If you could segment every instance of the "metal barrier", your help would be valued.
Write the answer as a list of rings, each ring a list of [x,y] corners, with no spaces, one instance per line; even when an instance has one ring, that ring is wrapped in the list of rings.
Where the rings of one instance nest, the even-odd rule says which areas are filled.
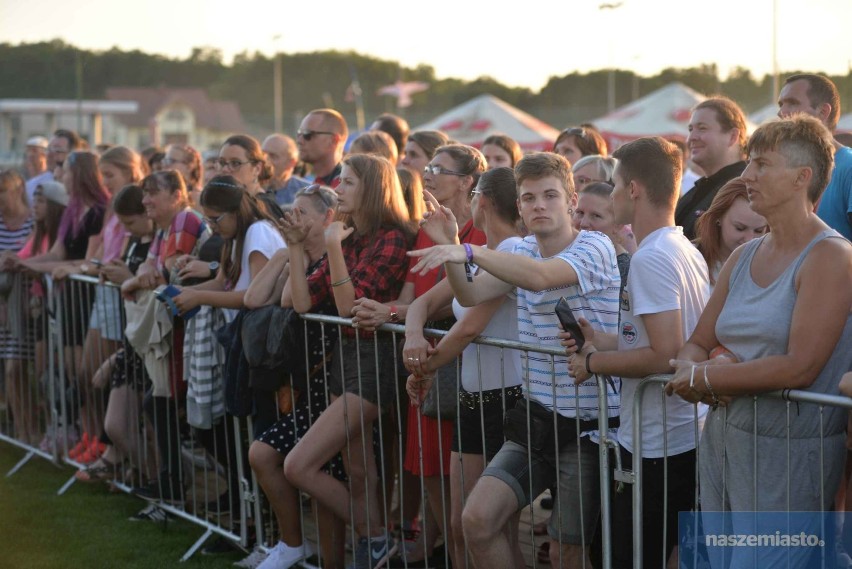
[[[146,494],[154,507],[204,528],[206,533],[183,555],[186,560],[214,533],[247,547],[254,542],[261,551],[273,548],[280,537],[295,535],[319,549],[330,567],[343,559],[344,523],[349,522],[348,539],[355,546],[359,537],[412,519],[422,503],[422,540],[434,541],[439,532],[445,544],[443,558],[431,562],[471,567],[465,547],[450,548],[454,540],[450,506],[459,487],[446,487],[445,438],[437,437],[438,476],[406,477],[406,446],[422,472],[425,466],[424,445],[433,426],[417,412],[413,423],[407,420],[408,404],[399,358],[405,329],[399,325],[382,326],[379,340],[351,332],[350,319],[314,314],[303,315],[304,336],[320,342],[305,341],[304,360],[316,377],[303,394],[288,393],[297,406],[279,436],[288,438],[288,453],[334,399],[328,384],[339,377],[350,377],[363,388],[390,372],[394,389],[378,394],[381,411],[374,423],[365,404],[345,397],[339,421],[357,427],[361,440],[344,439],[340,454],[332,455],[330,471],[338,476],[333,491],[351,501],[333,504],[327,497],[312,496],[313,514],[302,511],[307,498],[287,482],[287,508],[281,509],[280,495],[269,500],[261,488],[281,490],[287,466],[283,457],[271,467],[281,479],[270,480],[256,474],[264,471],[260,463],[249,468],[250,446],[264,433],[258,432],[283,419],[269,393],[254,401],[255,415],[238,419],[219,409],[210,412],[208,425],[193,415],[200,387],[191,380],[187,396],[182,388],[203,349],[194,343],[198,337],[213,338],[215,311],[208,311],[205,327],[196,334],[181,318],[172,323],[171,354],[165,365],[165,392],[152,393],[143,355],[129,353],[125,334],[124,305],[115,288],[88,277],[75,276],[62,283],[45,282],[41,319],[17,318],[21,339],[33,345],[21,358],[6,358],[3,366],[16,372],[5,377],[6,411],[0,417],[0,439],[25,450],[27,455],[6,475],[12,475],[35,455],[83,469],[89,461],[75,451],[74,428],[79,424],[95,439],[105,431],[112,443],[105,452],[114,467],[88,473],[127,493]],[[619,447],[610,434],[607,413],[607,382],[598,380],[598,450],[600,505],[600,537],[596,540],[581,529],[580,545],[585,548],[593,541],[600,543],[600,567],[612,567],[611,482],[633,483],[633,561],[636,568],[642,565],[642,460],[635,461],[631,472],[621,467],[619,453],[615,452],[616,468],[610,468],[610,451]],[[518,352],[528,359],[532,353],[554,378],[565,355],[563,350],[480,336],[475,342],[478,360],[486,347],[499,350],[501,362]],[[767,398],[783,398],[788,404],[816,405],[852,409],[852,399],[787,390],[755,398],[755,405]],[[554,474],[558,480],[560,452],[576,453],[580,461],[580,418],[575,419],[576,440],[563,445],[553,410]],[[661,386],[669,376],[654,376],[641,382],[634,403],[635,425],[642,425],[642,394],[653,385]],[[530,541],[525,557],[529,566],[538,566],[532,518],[517,538]],[[487,428],[481,389],[477,395],[481,443],[484,448]],[[18,277],[16,294],[22,299],[32,297],[33,281]],[[461,507],[468,495],[461,454],[449,468],[461,468]],[[562,533],[561,501],[567,497],[555,494],[555,531]],[[584,500],[597,499],[596,491],[579,489],[581,518]],[[634,430],[634,456],[642,456],[641,430]],[[220,369],[212,369],[209,380],[223,389]],[[461,390],[461,365],[453,365],[456,391]],[[34,389],[41,369],[45,376],[39,396]],[[450,415],[457,416],[463,409],[458,396]],[[440,339],[446,332],[426,329],[425,335]],[[35,435],[54,434],[40,448]],[[62,494],[79,478],[75,475],[57,493]],[[696,421],[695,442],[700,454],[700,429]],[[527,448],[532,417],[527,406]],[[458,420],[453,428],[457,437],[462,435]],[[413,424],[416,430],[406,437],[406,427]],[[221,366],[224,355],[212,355]],[[11,360],[22,361],[17,372]],[[349,465],[344,478],[341,464]],[[503,375],[500,386],[510,385]],[[488,458],[477,459],[484,468]],[[503,398],[500,412],[508,408]]]
[[[777,469],[785,469],[785,504],[779,512],[789,514],[797,512],[793,475],[793,461],[809,461],[816,458],[819,462],[818,498],[820,502],[819,513],[823,519],[831,510],[824,506],[834,500],[834,493],[827,494],[826,485],[830,479],[844,483],[841,474],[843,463],[826,466],[825,445],[825,414],[832,411],[846,413],[852,410],[852,398],[798,390],[787,389],[750,397],[754,409],[753,431],[749,436],[752,440],[751,461],[751,514],[767,510],[760,505],[761,487],[758,481],[761,476],[758,466],[758,420],[767,418],[765,412],[762,416],[758,411],[760,406],[780,401],[784,401],[785,455],[785,464],[777,464]],[[791,451],[794,439],[791,438],[791,416],[800,411],[800,406],[816,405],[820,423],[814,429],[818,436],[820,451],[818,457],[795,457]],[[616,474],[616,479],[632,483],[633,517],[633,567],[643,567],[643,550],[648,541],[643,540],[643,497],[642,493],[643,475],[642,460],[633,460],[633,471]],[[660,389],[660,398],[667,398],[662,387],[671,379],[672,375],[655,375],[643,379],[638,386],[633,404],[634,426],[642,425],[643,408],[641,404],[645,392],[650,389]],[[702,427],[696,410],[695,434],[696,464],[694,512],[701,512],[703,516],[699,484],[699,461],[702,451],[701,439]],[[700,567],[709,560],[699,556],[702,545],[698,540],[699,533],[695,527],[690,533],[692,538],[687,544],[690,559],[680,561],[679,567]],[[643,435],[641,428],[634,428],[633,439],[634,456],[642,457]],[[669,480],[667,468],[669,454],[665,452],[663,487],[668,497]],[[826,555],[834,556],[836,551],[823,551],[821,567],[835,567],[834,560],[826,560]],[[722,494],[726,496],[728,484],[726,467],[723,458],[722,471]],[[712,566],[726,566],[730,559],[716,559]],[[663,412],[663,428],[667,433],[667,416]],[[839,433],[831,433],[830,437],[845,436],[845,429]],[[661,559],[658,566],[666,567],[668,559]],[[759,559],[755,557],[753,566],[762,566]],[[667,506],[664,502],[664,523]],[[664,524],[663,531],[664,535],[667,529]],[[771,473],[763,472],[764,476]]]
[[[0,335],[2,344],[0,348],[0,374],[3,378],[2,396],[4,401],[4,407],[0,414],[0,439],[26,451],[25,455],[6,475],[11,476],[35,456],[50,460],[54,459],[57,452],[52,438],[42,440],[41,434],[57,431],[57,410],[46,402],[54,400],[52,393],[55,386],[50,378],[54,377],[54,359],[46,357],[53,351],[48,345],[50,338],[47,315],[51,309],[48,304],[52,297],[51,283],[17,273],[6,273],[8,288],[0,301]]]

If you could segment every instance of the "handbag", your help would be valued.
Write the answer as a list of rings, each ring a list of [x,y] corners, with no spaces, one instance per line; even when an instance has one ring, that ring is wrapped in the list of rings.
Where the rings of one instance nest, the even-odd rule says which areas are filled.
[[[460,360],[455,360],[436,370],[435,376],[431,386],[421,405],[421,411],[423,415],[442,420],[453,420],[457,417],[459,384],[460,379],[459,368]]]

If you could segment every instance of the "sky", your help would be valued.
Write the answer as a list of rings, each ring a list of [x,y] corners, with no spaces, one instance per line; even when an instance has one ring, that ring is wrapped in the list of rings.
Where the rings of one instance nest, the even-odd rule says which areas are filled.
[[[777,58],[780,71],[799,69],[845,75],[852,64],[852,0],[622,0],[616,9],[600,9],[601,2],[618,3],[619,0],[504,1],[438,0],[420,3],[380,0],[323,0],[316,2],[285,0],[147,0],[127,3],[113,0],[40,0],[36,2],[0,0],[0,43],[36,42],[59,38],[85,49],[135,49],[184,59],[194,47],[209,46],[221,49],[227,62],[239,52],[292,53],[332,49],[353,51],[414,66],[425,63],[434,67],[438,78],[455,77],[469,80],[486,74],[508,85],[540,89],[551,76],[615,67],[650,76],[667,67],[689,67],[707,63],[716,63],[723,76],[739,65],[759,76],[772,71],[773,4],[777,6]]]

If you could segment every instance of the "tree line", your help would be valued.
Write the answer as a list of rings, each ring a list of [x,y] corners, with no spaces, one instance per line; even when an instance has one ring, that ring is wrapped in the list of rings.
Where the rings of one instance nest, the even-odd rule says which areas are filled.
[[[360,86],[366,120],[382,112],[400,112],[415,126],[448,109],[480,94],[490,93],[558,128],[594,119],[606,113],[608,70],[552,76],[541,90],[507,86],[486,75],[470,81],[453,78],[437,78],[433,67],[423,64],[413,67],[353,52],[325,51],[308,53],[279,54],[282,71],[286,129],[293,131],[300,117],[315,107],[331,106],[343,112],[355,125],[355,103],[347,93],[354,80]],[[104,97],[107,87],[201,87],[214,99],[237,100],[247,122],[262,130],[269,130],[273,122],[273,58],[258,52],[238,54],[230,65],[225,64],[220,49],[198,46],[184,59],[115,48],[104,51],[81,50],[59,39],[35,43],[0,43],[0,98],[53,98],[72,99],[78,96],[95,99]],[[640,76],[628,70],[614,71],[616,103],[618,107],[676,80],[704,94],[722,93],[734,99],[749,113],[771,102],[772,76],[755,77],[747,68],[736,68],[723,79],[714,63],[688,68],[667,68],[652,76]],[[399,80],[429,82],[429,90],[413,95],[413,106],[397,111],[395,98],[377,95],[377,89]],[[830,76],[841,91],[843,109],[852,104],[852,71],[844,76]]]

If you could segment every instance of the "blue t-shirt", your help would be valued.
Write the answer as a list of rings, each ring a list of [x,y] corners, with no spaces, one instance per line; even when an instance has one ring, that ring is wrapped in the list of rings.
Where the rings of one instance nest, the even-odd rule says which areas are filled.
[[[818,205],[817,214],[825,223],[848,239],[852,240],[852,223],[849,216],[852,212],[852,149],[844,146],[837,150],[835,154],[835,166],[829,183]]]

